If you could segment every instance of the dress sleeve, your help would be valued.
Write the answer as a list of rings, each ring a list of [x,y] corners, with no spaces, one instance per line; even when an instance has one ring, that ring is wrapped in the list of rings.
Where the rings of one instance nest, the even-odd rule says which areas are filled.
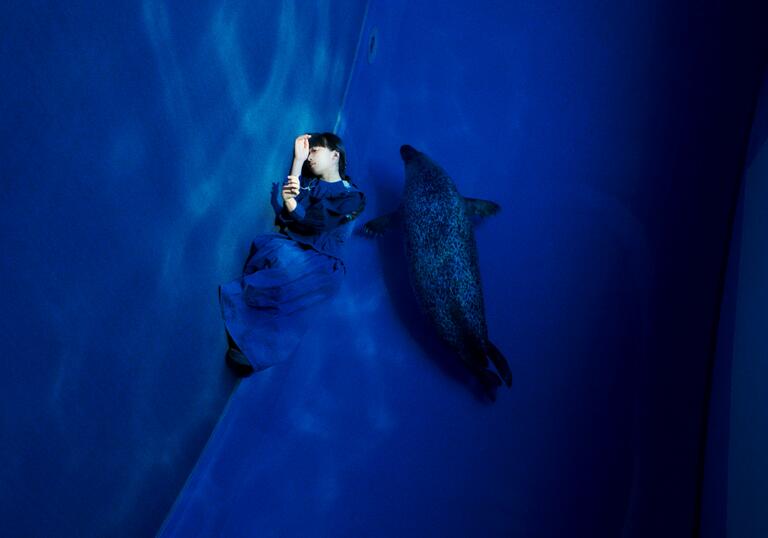
[[[365,206],[365,196],[361,191],[355,190],[346,195],[332,200],[328,200],[327,209],[328,213],[337,221],[337,224],[343,224],[352,220],[361,213]]]
[[[354,219],[364,208],[365,202],[363,193],[355,189],[341,195],[323,197],[319,199],[313,198],[304,191],[296,198],[298,207],[291,213],[283,206],[277,215],[277,219],[281,225],[301,234],[308,235],[316,235],[330,231]]]
[[[295,222],[299,222],[305,219],[306,213],[304,206],[297,201],[296,207],[293,211],[289,211],[284,204],[277,217],[284,223]]]

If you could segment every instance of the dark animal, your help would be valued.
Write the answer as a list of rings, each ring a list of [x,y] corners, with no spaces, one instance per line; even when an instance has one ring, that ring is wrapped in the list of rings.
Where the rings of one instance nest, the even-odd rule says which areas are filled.
[[[376,236],[398,223],[402,226],[411,284],[420,305],[436,328],[439,335],[456,353],[487,390],[490,397],[495,401],[495,391],[503,381],[511,387],[512,374],[505,358],[488,337],[476,245],[471,217],[492,215],[499,211],[499,205],[490,201],[462,197],[446,172],[426,155],[406,144],[399,149],[405,168],[405,184],[403,200],[398,210],[367,222],[363,228],[365,233]],[[488,357],[492,361],[498,374],[488,369]]]

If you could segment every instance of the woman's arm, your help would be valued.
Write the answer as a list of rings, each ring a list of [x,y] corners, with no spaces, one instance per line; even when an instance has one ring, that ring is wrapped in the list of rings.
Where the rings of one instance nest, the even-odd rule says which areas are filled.
[[[302,170],[304,162],[307,160],[309,153],[309,139],[312,135],[304,134],[296,138],[294,144],[294,157],[290,173],[284,185],[282,194],[285,208],[291,213],[298,207],[295,198],[300,192],[300,187],[299,176]]]

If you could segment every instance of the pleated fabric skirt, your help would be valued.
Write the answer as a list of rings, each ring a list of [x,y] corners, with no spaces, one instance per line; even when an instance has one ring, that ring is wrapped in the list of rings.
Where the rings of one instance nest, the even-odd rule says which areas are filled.
[[[282,234],[262,234],[253,240],[241,277],[219,286],[219,297],[222,315],[227,331],[256,371],[260,370],[289,359],[298,348],[310,322],[314,307],[334,295],[341,284],[345,270],[343,262],[339,259],[319,252]]]

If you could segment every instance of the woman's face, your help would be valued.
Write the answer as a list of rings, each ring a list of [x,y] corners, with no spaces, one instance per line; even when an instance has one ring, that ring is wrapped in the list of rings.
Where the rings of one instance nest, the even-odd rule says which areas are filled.
[[[315,146],[310,148],[308,159],[308,161],[313,173],[317,175],[322,175],[327,172],[332,171],[338,166],[338,152],[329,150],[328,148],[320,146]]]

